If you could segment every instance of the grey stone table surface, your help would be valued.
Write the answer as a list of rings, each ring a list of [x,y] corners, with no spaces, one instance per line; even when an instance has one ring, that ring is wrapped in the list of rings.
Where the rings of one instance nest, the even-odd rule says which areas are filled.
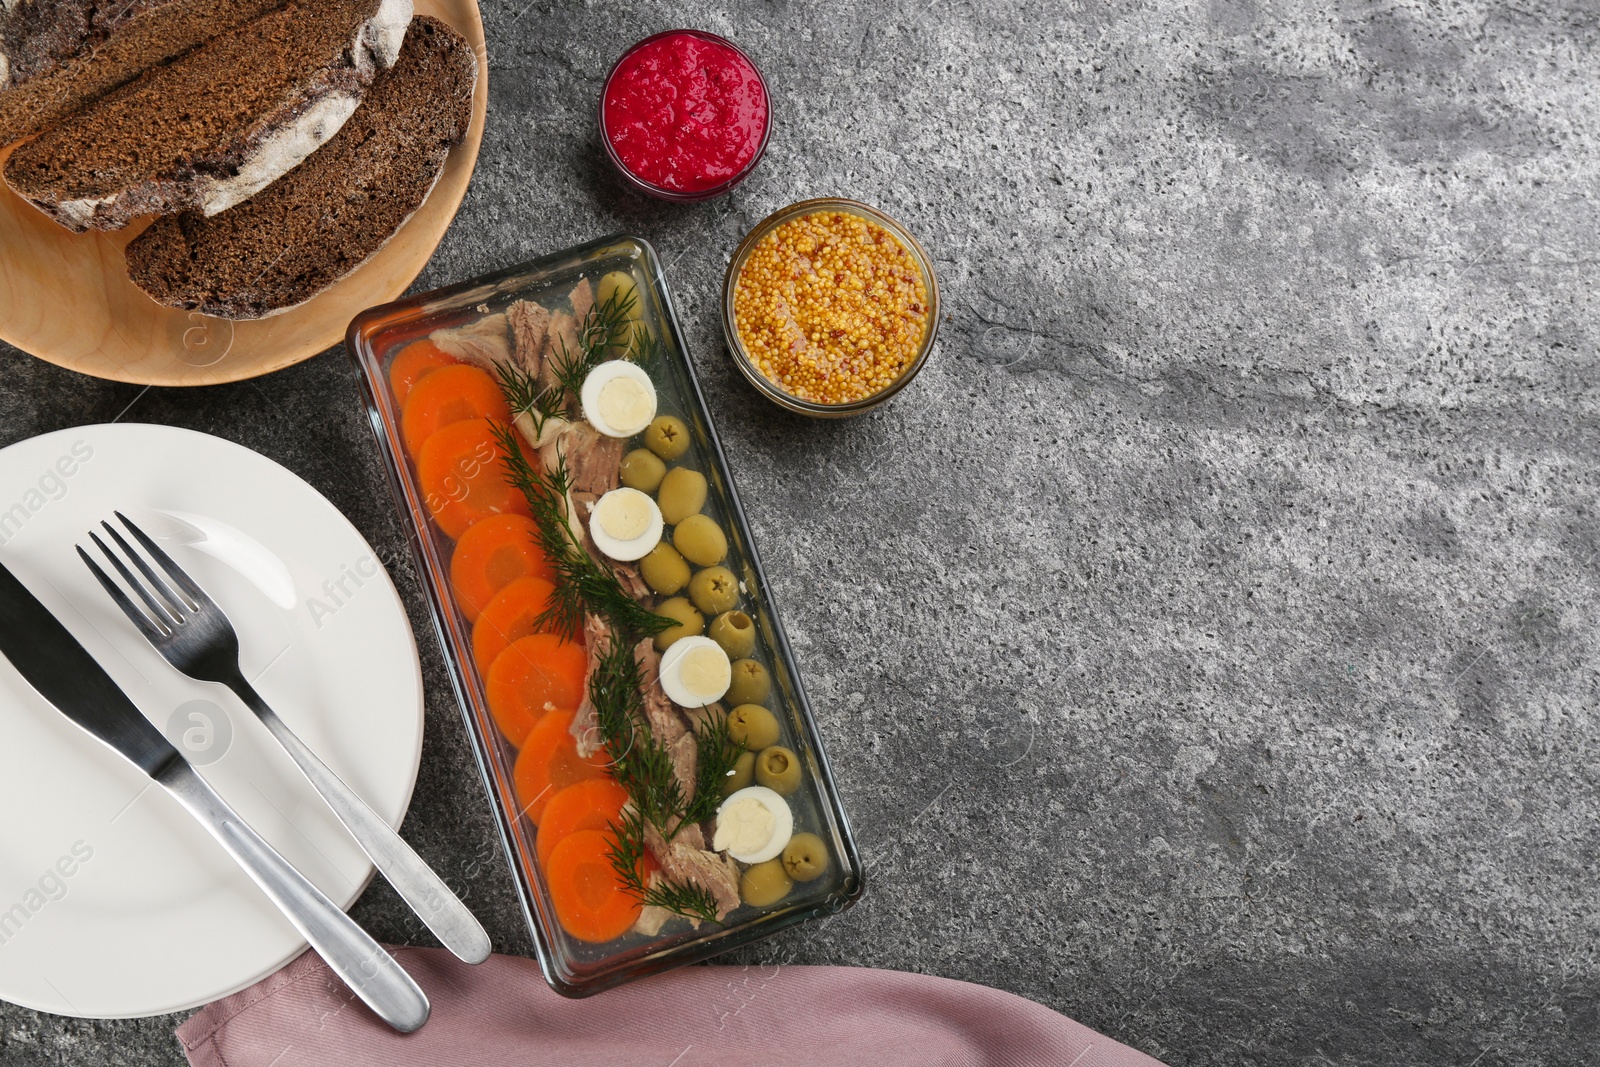
[[[1545,1065],[1593,1063],[1600,1042],[1599,747],[1600,442],[1594,237],[1600,218],[1600,18],[1592,2],[1216,0],[1204,3],[896,0],[861,5],[490,2],[486,4],[491,114],[473,187],[417,288],[459,280],[612,231],[634,231],[659,247],[869,867],[870,889],[854,910],[736,955],[729,963],[783,961],[900,968],[990,984],[1039,1001],[1172,1064]],[[936,256],[947,309],[933,362],[886,410],[843,424],[817,425],[777,412],[744,385],[722,351],[716,299],[728,252],[754,221],[792,200],[829,193],[864,198],[902,218]],[[346,357],[337,350],[262,380],[182,392],[87,380],[7,349],[0,357],[0,441],[112,418],[183,425],[239,441],[287,465],[327,495],[389,559],[403,558],[403,537]],[[603,71],[631,39],[677,24],[723,32],[749,48],[773,80],[780,121],[761,171],[734,195],[692,208],[657,205],[627,192],[603,162],[592,117]],[[414,572],[393,568],[420,638],[428,702],[423,767],[405,833],[448,877],[463,879],[502,952],[531,953]],[[0,1008],[0,1063],[178,1064],[173,1019],[80,1021]],[[378,936],[401,940],[413,927],[381,883],[353,911]]]

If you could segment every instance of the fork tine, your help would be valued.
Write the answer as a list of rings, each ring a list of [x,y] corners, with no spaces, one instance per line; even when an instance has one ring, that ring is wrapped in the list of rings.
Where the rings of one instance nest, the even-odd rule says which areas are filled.
[[[170,587],[109,523],[102,522],[102,527],[122,550],[122,555],[138,569],[145,579],[142,583],[135,578],[122,563],[115,553],[107,551],[103,542],[100,546],[118,570],[147,604],[153,607],[152,596],[161,599],[160,607],[175,627],[181,623],[190,605]]]
[[[151,538],[120,511],[114,511],[115,515],[127,529],[141,544],[188,597],[188,607],[196,611],[205,606],[214,606],[212,600],[195,581]]]
[[[159,612],[154,620],[147,616],[105,572],[81,545],[74,545],[77,553],[115,603],[153,644],[171,633]],[[116,562],[96,536],[92,532],[90,535],[112,562]],[[148,605],[150,601],[143,588],[136,583],[130,583],[141,595]]]

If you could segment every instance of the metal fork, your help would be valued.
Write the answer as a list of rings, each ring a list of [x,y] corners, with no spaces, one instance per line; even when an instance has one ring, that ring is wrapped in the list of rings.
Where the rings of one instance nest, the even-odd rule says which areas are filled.
[[[294,734],[245,678],[239,666],[239,642],[235,629],[219,605],[143,531],[120,512],[113,513],[165,575],[166,579],[107,521],[100,525],[142,577],[142,582],[93,530],[88,535],[143,605],[142,611],[81,546],[76,551],[110,596],[169,664],[191,678],[225,685],[259,718],[292,758],[392,886],[448,949],[467,963],[480,963],[490,955],[491,943],[482,926],[459,899],[409,845]]]

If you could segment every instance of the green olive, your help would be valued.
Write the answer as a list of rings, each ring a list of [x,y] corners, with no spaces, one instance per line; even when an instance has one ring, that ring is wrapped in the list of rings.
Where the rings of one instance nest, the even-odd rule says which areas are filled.
[[[726,702],[732,705],[765,703],[771,691],[771,678],[765,667],[753,659],[742,659],[732,664],[732,681],[725,697]]]
[[[659,544],[639,561],[640,573],[649,587],[657,593],[670,596],[681,591],[690,581],[690,567],[680,554],[670,545],[663,542]]]
[[[740,894],[745,903],[757,907],[763,907],[778,903],[791,891],[793,884],[780,859],[773,859],[751,866],[742,874],[740,884]]]
[[[663,520],[667,525],[676,525],[691,516],[700,512],[707,498],[707,479],[698,471],[683,467],[675,467],[666,473],[659,486],[658,500]]]
[[[733,572],[724,566],[714,566],[698,571],[689,582],[689,595],[697,607],[708,616],[714,616],[731,609],[739,600],[739,586]]]
[[[794,751],[785,747],[775,745],[762,750],[756,758],[755,779],[757,783],[785,796],[795,793],[801,783],[801,765],[798,757]]]
[[[722,786],[721,792],[723,796],[727,796],[741,789],[746,788],[753,784],[755,760],[755,754],[751,752],[744,752],[738,758],[731,773],[726,778]]]
[[[807,832],[793,834],[782,854],[782,862],[788,876],[796,881],[811,881],[825,873],[830,863],[829,854],[825,844],[818,835]]]
[[[704,618],[687,599],[680,597],[672,597],[662,603],[654,609],[655,613],[673,620],[678,624],[658,634],[653,641],[657,652],[663,652],[680,638],[702,634],[704,627]]]
[[[598,285],[596,301],[597,306],[603,306],[614,298],[620,303],[625,302],[632,298],[626,317],[638,320],[642,314],[641,300],[636,283],[628,272],[619,270],[610,272],[603,276]]]
[[[726,611],[715,618],[709,626],[707,633],[714,640],[733,658],[749,657],[755,648],[755,626],[750,616],[741,611]]]
[[[690,442],[689,429],[682,419],[669,415],[658,415],[645,431],[644,440],[647,447],[661,459],[671,461],[676,460],[683,456],[687,450]]]
[[[722,562],[727,556],[727,542],[726,535],[714,520],[702,514],[694,514],[675,526],[672,539],[675,547],[689,560],[701,566],[709,567]]]
[[[780,735],[780,727],[776,716],[766,708],[757,704],[743,704],[735,707],[728,715],[728,729],[730,737],[737,743],[750,750],[762,750],[776,744]]]
[[[661,484],[666,473],[666,467],[663,461],[648,449],[640,448],[630,452],[621,460],[620,477],[623,485],[646,493],[654,493]]]

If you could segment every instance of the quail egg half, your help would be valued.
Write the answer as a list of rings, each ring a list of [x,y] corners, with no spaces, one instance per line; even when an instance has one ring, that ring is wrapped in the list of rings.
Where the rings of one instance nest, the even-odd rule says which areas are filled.
[[[655,501],[647,494],[631,488],[620,488],[606,493],[594,504],[589,523],[589,532],[596,546],[609,558],[626,562],[641,559],[660,543],[664,528],[663,518]]]
[[[659,670],[659,677],[663,690],[674,703],[686,708],[699,708],[720,700],[727,693],[732,681],[731,662],[726,652],[712,639],[702,636],[687,636],[674,641],[663,654]]]
[[[793,814],[786,800],[771,789],[759,786],[752,786],[736,791],[724,800],[718,809],[713,840],[713,849],[726,852],[740,863],[753,864],[773,859],[781,853],[793,836]]]
[[[643,369],[629,360],[617,359],[601,363],[587,376],[581,388],[580,399],[585,418],[602,434],[615,438],[629,438],[644,431],[654,419],[657,409],[657,395],[651,379]]]

